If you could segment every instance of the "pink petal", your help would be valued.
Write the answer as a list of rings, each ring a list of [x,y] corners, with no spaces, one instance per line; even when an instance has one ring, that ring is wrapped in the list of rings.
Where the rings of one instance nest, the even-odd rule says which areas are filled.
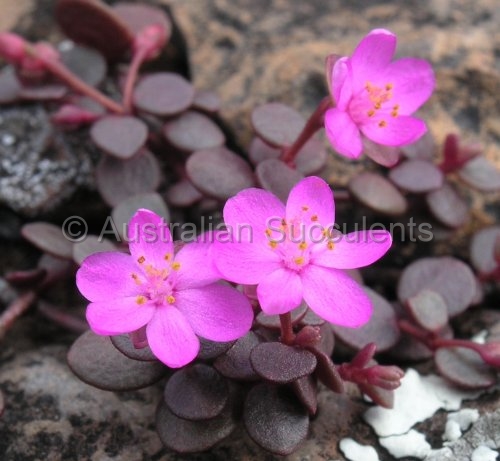
[[[311,265],[307,265],[301,273],[303,288],[304,300],[315,313],[327,321],[337,325],[355,328],[363,325],[369,320],[373,309],[371,302],[360,286],[350,277],[340,270]]]
[[[377,73],[381,72],[390,64],[396,48],[396,36],[388,30],[382,29],[375,29],[365,36],[359,44],[352,55],[351,60],[353,79],[353,87],[355,92],[364,87],[367,81],[371,81]]]
[[[340,110],[345,111],[352,96],[352,73],[350,69],[350,61],[348,57],[343,57],[336,62],[333,68],[332,75],[331,88],[333,88],[333,93],[336,103],[336,107]]]
[[[391,246],[392,242],[392,237],[389,232],[381,230],[375,230],[371,231],[362,231],[346,234],[333,239],[334,245],[330,251],[327,247],[326,242],[315,245],[314,252],[311,260],[312,264],[331,268],[342,269],[351,269],[364,267],[373,263],[385,255]]]
[[[165,306],[157,309],[153,317],[147,326],[147,332],[148,343],[152,351],[156,357],[168,366],[172,368],[179,368],[189,363],[195,359],[199,351],[200,346],[199,341],[188,321],[184,315],[179,310],[172,306]]]
[[[102,252],[91,255],[84,260],[76,275],[76,283],[78,288],[82,295],[90,301],[100,301],[113,300],[140,294],[141,288],[132,276],[134,273],[140,280],[141,274],[137,266],[130,255],[118,252]]]
[[[128,226],[128,238],[130,251],[134,259],[140,266],[145,267],[149,265],[156,269],[165,269],[170,268],[173,255],[174,247],[169,227],[162,217],[151,211],[144,209],[140,209],[131,219]]]
[[[434,72],[430,64],[425,60],[410,58],[402,58],[390,64],[387,69],[384,77],[383,84],[391,83],[393,85],[391,103],[399,104],[399,115],[410,115],[414,112],[430,98],[435,86],[435,79]]]
[[[254,242],[229,243],[215,242],[213,252],[214,262],[217,268],[225,279],[236,283],[249,284],[257,284],[270,273],[280,267],[281,260],[278,254],[266,242]]]
[[[333,193],[328,184],[322,179],[318,177],[306,177],[293,187],[289,195],[286,206],[286,218],[291,234],[297,240],[301,237],[306,240],[309,241],[317,235],[321,235],[323,230],[327,230],[333,227],[335,214]]]
[[[269,192],[262,189],[250,188],[242,191],[227,201],[223,213],[225,223],[232,235],[239,241],[251,241],[255,242],[268,240],[265,231],[268,226],[269,221],[273,219],[282,219],[285,215],[285,209],[284,205],[276,196]]]
[[[87,308],[86,317],[88,322],[92,330],[96,333],[102,335],[114,335],[132,332],[142,327],[148,323],[152,317],[155,311],[155,306],[149,303],[138,305],[136,297],[129,297],[125,298],[119,298],[112,300],[90,303]]]
[[[214,341],[228,341],[236,339],[244,335],[250,330],[253,320],[253,310],[247,297],[232,287],[218,284],[212,284],[201,288],[197,288],[180,291],[175,294],[176,301],[175,305],[178,309],[187,319],[196,334],[204,338]]]
[[[413,143],[426,133],[427,129],[424,121],[410,116],[403,116],[394,117],[388,116],[382,118],[386,122],[386,126],[379,126],[380,119],[374,117],[373,123],[368,123],[360,127],[363,134],[371,140],[377,143],[390,146],[400,146]]]
[[[361,154],[363,149],[360,132],[358,128],[348,113],[335,108],[328,110],[325,114],[325,127],[328,138],[334,149],[340,154],[350,158],[358,158]]]
[[[179,290],[183,290],[187,288],[199,287],[207,285],[221,279],[222,276],[214,264],[211,250],[214,243],[208,243],[193,242],[185,245],[175,257],[175,262],[180,264],[180,268],[176,271],[176,275],[174,279],[175,289]],[[170,277],[174,277],[173,273]]]
[[[273,315],[286,313],[299,306],[302,301],[302,282],[297,272],[284,268],[280,268],[270,274],[261,281],[257,288],[258,299],[262,309],[266,314]]]

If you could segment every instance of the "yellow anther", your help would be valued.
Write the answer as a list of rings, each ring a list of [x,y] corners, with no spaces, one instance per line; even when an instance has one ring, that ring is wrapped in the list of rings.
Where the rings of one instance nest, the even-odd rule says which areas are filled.
[[[385,120],[381,120],[378,124],[378,126],[382,128],[387,126],[387,122]]]
[[[275,249],[276,248],[278,244],[277,242],[272,240],[272,241],[269,242],[269,246],[273,249]]]
[[[142,283],[137,274],[133,273],[132,272],[131,276],[134,281],[139,285],[143,284]]]
[[[334,244],[333,242],[329,241],[327,244],[328,251],[329,250],[333,250],[335,245]]]
[[[368,116],[371,117],[374,115],[375,115],[375,111],[374,109],[370,109],[367,113]]]
[[[374,104],[374,108],[377,110],[381,109],[381,103],[382,102],[378,101]]]
[[[170,304],[174,304],[175,302],[175,297],[171,295],[170,295],[166,297],[167,302]]]
[[[310,217],[311,221],[315,222],[318,221],[318,216],[316,215],[314,215]]]
[[[166,253],[168,254],[165,254],[164,258],[166,261],[170,261],[172,258],[172,254],[170,253]]]
[[[393,84],[389,83],[388,85],[387,83],[385,87],[386,91],[388,91],[392,90],[393,86]]]
[[[309,209],[309,207],[307,206],[302,206],[302,210],[304,211],[308,211]]]
[[[147,299],[145,296],[141,295],[140,295],[136,298],[136,302],[138,305],[142,305],[146,303]]]
[[[398,116],[398,112],[396,111],[392,111],[391,114],[391,116],[395,118],[396,117]]]
[[[272,231],[268,228],[265,230],[265,234],[269,237],[272,235]]]
[[[180,269],[181,265],[179,262],[174,262],[174,264],[173,262],[171,266],[172,268],[172,269],[176,271]]]
[[[304,264],[304,257],[301,256],[299,257],[294,258],[294,262],[298,265],[300,265]]]
[[[285,219],[283,218],[281,221],[281,225],[284,227],[286,227],[287,223]]]
[[[138,261],[139,264],[143,264],[145,262],[145,258],[146,257],[142,256],[140,257],[139,257],[137,261]]]
[[[298,248],[303,251],[307,249],[307,245],[306,242],[302,242],[298,244]]]

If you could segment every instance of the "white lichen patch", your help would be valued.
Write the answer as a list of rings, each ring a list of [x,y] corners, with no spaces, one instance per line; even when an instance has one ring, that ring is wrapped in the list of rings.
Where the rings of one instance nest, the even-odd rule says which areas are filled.
[[[472,454],[471,461],[496,461],[498,456],[498,452],[488,447],[483,445],[478,447],[474,450]]]
[[[389,451],[389,453],[397,459],[407,457],[415,457],[423,460],[432,450],[431,445],[425,440],[425,435],[412,429],[407,433],[402,435],[398,435],[380,438],[380,444]]]
[[[476,422],[479,418],[479,414],[478,410],[474,409],[462,409],[461,411],[449,413],[447,416],[447,421],[443,438],[446,441],[454,441],[458,440],[461,436],[463,431],[468,430],[472,424]]]
[[[376,451],[373,447],[360,444],[350,438],[346,438],[341,440],[339,445],[342,452],[346,458],[350,461],[380,461],[378,455]]]
[[[399,387],[395,392],[394,409],[387,409],[376,406],[369,409],[364,415],[365,420],[375,431],[380,436],[385,437],[407,433],[416,423],[421,422],[435,414],[439,409],[452,410],[459,410],[463,400],[476,398],[482,392],[461,390],[453,386],[442,378],[434,375],[420,376],[414,369],[408,369]]]

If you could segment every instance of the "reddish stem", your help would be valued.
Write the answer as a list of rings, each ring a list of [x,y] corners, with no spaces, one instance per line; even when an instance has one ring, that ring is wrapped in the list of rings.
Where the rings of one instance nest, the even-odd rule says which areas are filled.
[[[292,145],[283,149],[281,157],[281,160],[289,165],[289,166],[294,167],[294,160],[298,153],[309,139],[323,126],[323,116],[328,108],[332,107],[332,100],[330,96],[323,98],[316,109],[310,117],[302,131],[298,137]]]
[[[138,76],[139,70],[141,66],[144,62],[148,55],[149,49],[143,47],[138,49],[134,54],[129,68],[127,74],[124,90],[122,103],[125,108],[128,112],[132,112],[132,104],[133,90]]]
[[[295,335],[293,329],[291,317],[291,313],[289,312],[284,314],[280,314],[281,332],[281,343],[288,345],[292,345],[295,339]]]
[[[28,291],[20,296],[9,305],[5,310],[0,317],[0,340],[4,337],[6,333],[18,318],[25,312],[26,312],[31,305],[35,300],[37,296],[36,291]]]

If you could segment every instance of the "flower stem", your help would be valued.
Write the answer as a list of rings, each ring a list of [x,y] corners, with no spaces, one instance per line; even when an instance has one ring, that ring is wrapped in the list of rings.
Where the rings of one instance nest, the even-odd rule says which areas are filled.
[[[26,312],[31,305],[35,300],[37,296],[36,291],[29,291],[20,296],[9,305],[5,310],[0,317],[0,339],[2,339],[10,328],[19,317],[25,312]]]
[[[316,109],[310,117],[302,131],[298,137],[292,145],[283,149],[281,157],[281,160],[293,168],[294,165],[294,160],[298,153],[305,144],[323,125],[323,117],[327,109],[332,106],[332,101],[330,96],[323,98]]]
[[[281,343],[288,345],[292,345],[295,339],[295,335],[293,331],[291,316],[290,312],[284,314],[280,314],[281,332]]]
[[[126,82],[125,84],[122,103],[125,108],[128,112],[132,112],[132,101],[133,91],[138,75],[139,70],[141,66],[146,59],[148,53],[148,49],[144,48],[139,48],[134,54],[129,68],[127,74]]]

